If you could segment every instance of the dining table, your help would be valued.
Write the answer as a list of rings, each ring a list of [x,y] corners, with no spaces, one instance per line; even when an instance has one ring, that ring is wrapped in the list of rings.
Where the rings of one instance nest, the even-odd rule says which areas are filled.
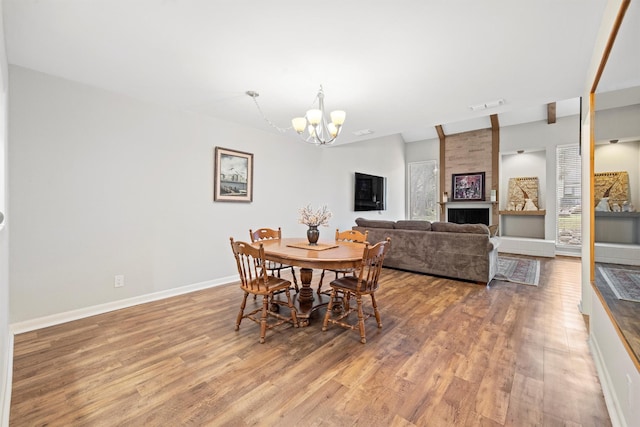
[[[306,238],[299,238],[265,239],[252,244],[257,247],[262,244],[264,248],[266,260],[299,267],[302,285],[299,292],[292,298],[294,306],[297,312],[300,327],[308,326],[311,315],[320,308],[327,305],[330,297],[326,294],[314,292],[311,285],[313,274],[313,269],[348,269],[360,267],[364,250],[366,244],[346,241],[320,241],[315,244],[310,244]]]

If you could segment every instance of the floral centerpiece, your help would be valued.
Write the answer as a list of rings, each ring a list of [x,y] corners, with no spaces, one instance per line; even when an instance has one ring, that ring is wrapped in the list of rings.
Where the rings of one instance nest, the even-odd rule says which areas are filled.
[[[332,217],[332,213],[328,209],[326,205],[322,206],[316,211],[314,211],[310,204],[304,207],[299,209],[299,223],[304,224],[308,226],[312,226],[316,227],[321,226],[328,226],[329,219]]]
[[[298,210],[300,216],[298,222],[308,226],[307,235],[310,245],[316,245],[319,237],[319,232],[318,227],[323,226],[327,227],[332,214],[329,210],[326,205],[322,206],[317,210],[315,210],[308,204],[307,206],[303,207]]]

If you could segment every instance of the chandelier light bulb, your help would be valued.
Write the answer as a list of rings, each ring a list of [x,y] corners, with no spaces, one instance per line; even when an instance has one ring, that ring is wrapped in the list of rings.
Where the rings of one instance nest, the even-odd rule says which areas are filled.
[[[307,119],[309,123],[313,125],[317,125],[321,122],[323,114],[323,112],[319,109],[312,109],[307,111],[306,116]]]
[[[335,138],[338,134],[339,131],[338,126],[337,126],[333,123],[329,123],[327,127],[328,130],[332,138]]]
[[[297,117],[293,119],[292,120],[292,125],[294,129],[298,134],[302,134],[303,133],[305,129],[307,124],[307,120],[303,117]]]
[[[341,110],[337,110],[330,113],[331,120],[334,125],[339,127],[340,125],[341,127],[344,122],[346,117],[346,112]]]

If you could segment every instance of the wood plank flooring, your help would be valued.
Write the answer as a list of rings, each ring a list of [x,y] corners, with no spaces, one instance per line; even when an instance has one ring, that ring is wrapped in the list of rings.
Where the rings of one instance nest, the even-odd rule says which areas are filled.
[[[359,343],[359,333],[335,326],[322,333],[320,316],[311,319],[310,327],[297,329],[287,326],[267,333],[266,344],[258,344],[259,325],[245,320],[237,332],[233,328],[242,293],[235,283],[22,334],[15,337],[13,382],[10,426],[180,426],[184,425],[375,426],[611,426],[587,342],[587,327],[577,307],[580,297],[580,260],[561,257],[541,260],[541,280],[538,288],[494,280],[489,286],[384,269],[378,299],[384,328],[377,329],[373,317],[367,321],[367,344]]]

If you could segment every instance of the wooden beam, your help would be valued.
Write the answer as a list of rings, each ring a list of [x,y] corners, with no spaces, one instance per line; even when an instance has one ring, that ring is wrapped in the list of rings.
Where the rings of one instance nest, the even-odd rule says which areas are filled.
[[[496,114],[492,114],[491,116],[490,114],[491,126],[492,131],[499,131],[499,124],[498,115]]]
[[[553,102],[547,104],[547,108],[548,124],[552,124],[556,123],[556,104],[557,103]]]
[[[595,93],[609,56],[626,12],[630,4],[630,0],[623,0],[617,15],[611,32],[608,39],[600,62],[590,92]]]
[[[444,133],[443,129],[441,125],[437,125],[435,128],[437,132],[440,142],[439,147],[439,158],[440,178],[439,182],[440,190],[441,194],[446,191],[445,172],[445,168],[446,164],[445,159],[445,143],[446,137]],[[441,204],[440,216],[440,220],[444,222],[444,217],[445,207]],[[441,196],[437,198],[442,201]]]
[[[496,190],[496,201],[499,201],[499,163],[500,141],[500,127],[497,113],[490,116],[492,133],[492,172],[491,187],[489,190]],[[499,204],[497,203],[492,206],[492,213],[491,224],[499,224]]]

